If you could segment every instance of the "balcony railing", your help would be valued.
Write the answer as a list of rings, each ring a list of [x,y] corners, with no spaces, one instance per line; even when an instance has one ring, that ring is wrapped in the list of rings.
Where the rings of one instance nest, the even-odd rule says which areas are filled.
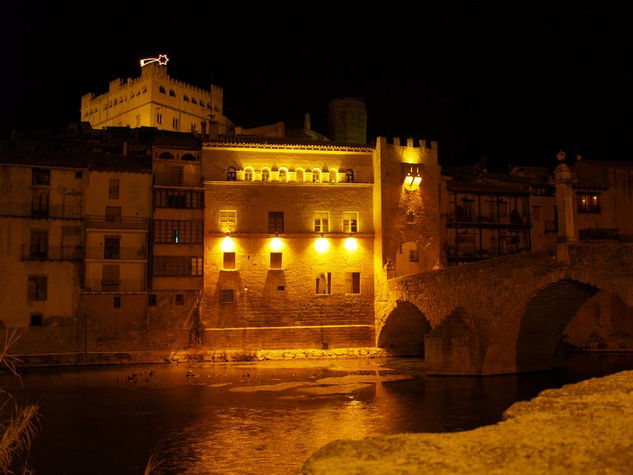
[[[103,259],[126,260],[145,260],[147,255],[146,248],[136,247],[113,247],[93,246],[86,248],[86,259]]]
[[[20,217],[42,219],[81,219],[81,207],[68,205],[53,205],[46,207],[34,208],[31,203],[6,203],[0,203],[0,216]]]
[[[528,215],[520,216],[521,215],[512,216],[503,216],[498,219],[487,215],[472,216],[458,215],[452,213],[447,216],[449,224],[458,225],[464,224],[469,225],[476,225],[485,227],[488,226],[492,227],[499,226],[526,226],[530,225],[530,220]]]
[[[86,216],[86,227],[89,228],[114,229],[147,229],[148,225],[148,219],[144,217],[121,217],[99,216]]]
[[[86,279],[84,286],[84,291],[89,292],[135,292],[144,291],[146,288],[144,280],[140,279]]]
[[[22,260],[41,261],[78,261],[83,259],[84,255],[84,250],[83,246],[53,246],[49,247],[45,250],[35,249],[31,249],[23,244],[22,249]]]
[[[185,174],[181,176],[175,175],[171,175],[165,172],[159,172],[154,175],[154,185],[166,186],[189,187],[203,187],[203,179],[200,175],[190,174]]]

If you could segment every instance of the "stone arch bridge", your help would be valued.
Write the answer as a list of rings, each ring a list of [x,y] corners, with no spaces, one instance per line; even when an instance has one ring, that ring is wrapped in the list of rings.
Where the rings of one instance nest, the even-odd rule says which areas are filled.
[[[388,280],[384,299],[377,302],[376,313],[376,332],[378,346],[402,352],[424,353],[428,374],[447,374],[484,375],[548,369],[562,364],[562,333],[586,300],[600,290],[618,295],[626,305],[633,307],[633,244],[609,243],[559,244],[556,249],[514,255]]]

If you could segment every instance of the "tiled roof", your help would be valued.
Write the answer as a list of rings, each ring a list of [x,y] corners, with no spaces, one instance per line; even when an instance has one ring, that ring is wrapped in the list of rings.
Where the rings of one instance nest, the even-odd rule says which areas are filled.
[[[373,152],[374,146],[363,144],[341,143],[290,138],[267,137],[247,135],[221,135],[216,138],[205,142],[202,146],[209,147],[245,147],[275,149],[300,149],[311,150],[334,151]]]

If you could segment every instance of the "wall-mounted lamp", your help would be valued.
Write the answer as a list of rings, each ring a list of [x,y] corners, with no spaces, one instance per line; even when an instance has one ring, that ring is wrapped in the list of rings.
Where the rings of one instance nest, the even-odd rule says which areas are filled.
[[[236,247],[235,243],[231,237],[227,236],[221,241],[220,247],[221,247],[222,252],[234,252]]]
[[[276,252],[280,252],[283,248],[283,243],[280,238],[276,237],[275,236],[270,242],[269,246],[271,251]]]
[[[404,185],[407,190],[412,191],[418,188],[420,184],[422,179],[421,172],[422,165],[420,164],[402,163],[402,168],[404,177]]]
[[[330,245],[329,241],[325,238],[323,237],[319,237],[315,243],[315,247],[316,249],[319,253],[324,253],[329,249]]]
[[[354,237],[350,237],[345,240],[343,245],[347,251],[352,252],[356,251],[358,247],[358,243],[356,239]]]

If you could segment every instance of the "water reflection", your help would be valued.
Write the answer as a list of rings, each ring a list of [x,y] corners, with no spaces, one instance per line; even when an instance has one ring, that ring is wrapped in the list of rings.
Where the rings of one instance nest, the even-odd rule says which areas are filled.
[[[187,368],[165,366],[31,371],[23,375],[23,388],[6,376],[0,376],[0,384],[18,391],[19,399],[40,400],[43,416],[42,429],[32,448],[30,460],[36,473],[141,473],[150,455],[154,452],[163,462],[156,473],[252,473],[293,474],[314,450],[335,439],[358,439],[371,435],[429,431],[435,432],[464,430],[499,421],[503,411],[517,400],[534,397],[540,390],[591,376],[633,367],[633,357],[629,355],[578,355],[571,358],[567,369],[546,373],[480,378],[425,378],[421,359],[364,360],[216,365],[192,368],[193,375],[187,376]]]

